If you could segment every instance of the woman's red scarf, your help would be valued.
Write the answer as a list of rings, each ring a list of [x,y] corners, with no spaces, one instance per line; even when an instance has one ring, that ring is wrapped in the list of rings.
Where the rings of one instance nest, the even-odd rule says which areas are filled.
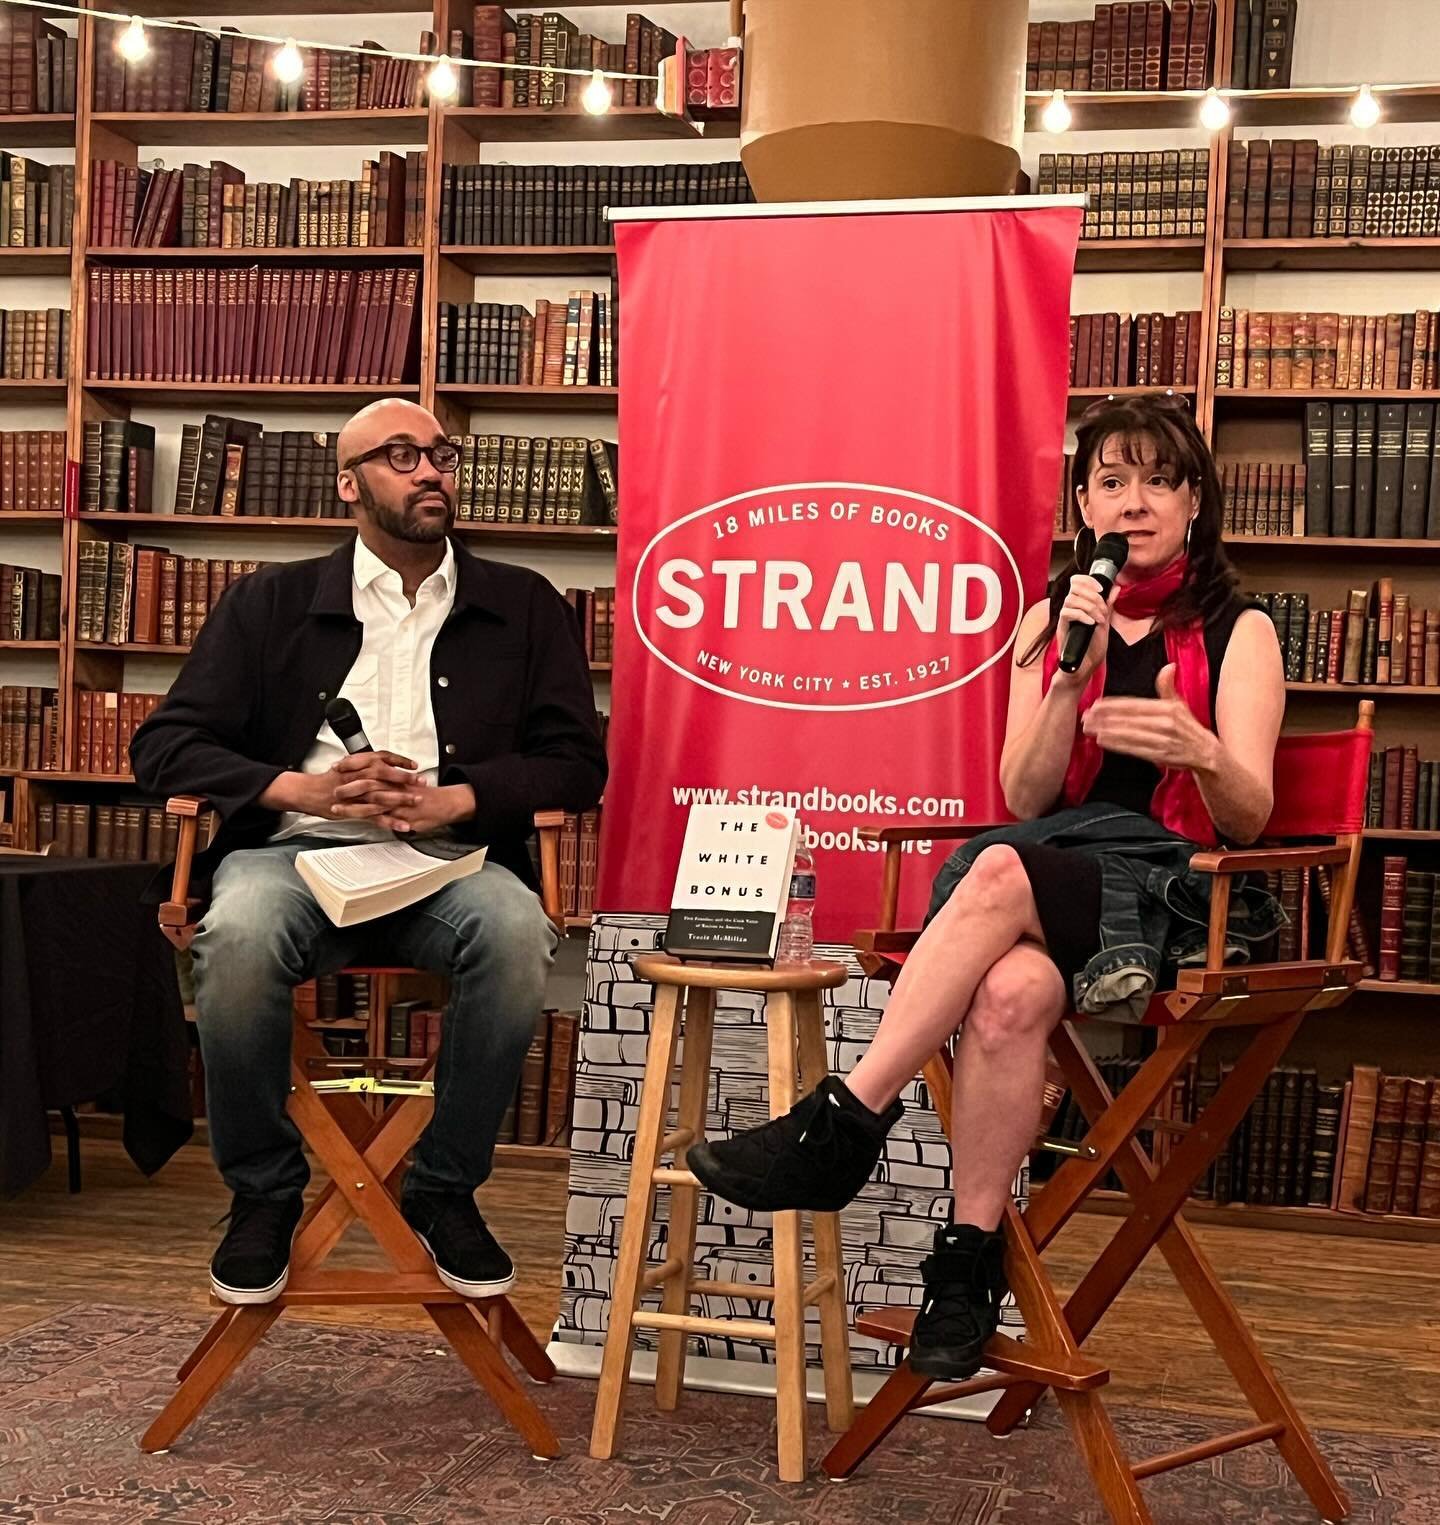
[[[1180,626],[1167,626],[1163,631],[1167,662],[1176,665],[1176,691],[1202,726],[1212,729],[1209,662],[1200,621]],[[1172,831],[1203,845],[1215,845],[1219,839],[1193,775],[1186,769],[1164,769],[1151,801],[1151,816]],[[1103,694],[1106,674],[1104,662],[1093,673],[1079,701],[1075,737],[1062,791],[1062,802],[1068,806],[1084,803],[1101,769],[1104,754],[1099,744],[1084,732],[1080,723],[1086,711]],[[1182,585],[1188,561],[1183,554],[1154,577],[1121,585],[1113,605],[1114,611],[1134,619],[1155,618],[1165,601]],[[1044,655],[1044,679],[1047,692],[1058,665],[1058,643],[1052,640]]]

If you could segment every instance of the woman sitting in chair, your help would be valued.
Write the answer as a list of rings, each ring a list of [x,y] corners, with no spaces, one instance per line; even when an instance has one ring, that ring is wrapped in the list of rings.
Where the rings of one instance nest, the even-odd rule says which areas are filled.
[[[1071,561],[1023,620],[1017,642],[1000,776],[1007,804],[1020,823],[985,832],[953,855],[937,878],[927,925],[904,965],[877,1036],[846,1082],[830,1076],[785,1116],[734,1138],[692,1146],[687,1161],[706,1188],[748,1209],[837,1211],[860,1193],[900,1113],[899,1093],[956,1032],[951,1134],[954,1154],[952,1223],[937,1231],[909,1353],[915,1371],[958,1381],[978,1371],[1005,1292],[1001,1222],[1015,1177],[1039,1130],[1049,1034],[1069,1011],[1139,1018],[1164,968],[1203,952],[1209,882],[1188,868],[1197,844],[1253,842],[1271,814],[1273,757],[1285,703],[1282,659],[1272,622],[1240,596],[1221,541],[1222,493],[1214,458],[1181,399],[1161,394],[1097,403],[1080,423],[1072,484],[1084,523]],[[1272,932],[1280,917],[1271,897],[1251,888],[1234,895],[1229,923],[1233,953]],[[1100,536],[1124,534],[1129,554],[1108,599],[1086,571]],[[1058,655],[1072,625],[1095,627],[1077,672],[1059,671]]]

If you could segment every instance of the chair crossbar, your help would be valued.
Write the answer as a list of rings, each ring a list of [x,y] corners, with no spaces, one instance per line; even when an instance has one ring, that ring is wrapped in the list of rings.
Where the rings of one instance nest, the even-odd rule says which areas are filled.
[[[1277,1438],[1284,1433],[1284,1425],[1272,1422],[1254,1426],[1179,1450],[1146,1459],[1133,1465],[1134,1476],[1139,1480]]]

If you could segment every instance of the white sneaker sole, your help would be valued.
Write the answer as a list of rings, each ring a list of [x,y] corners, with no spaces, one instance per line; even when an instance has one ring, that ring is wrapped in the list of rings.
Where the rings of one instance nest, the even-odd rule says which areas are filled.
[[[448,1272],[440,1265],[433,1249],[425,1236],[417,1231],[416,1236],[434,1262],[437,1274],[443,1283],[462,1296],[479,1299],[500,1296],[513,1288],[516,1278],[513,1272],[506,1278],[489,1282],[466,1281]]]
[[[212,1273],[210,1280],[212,1292],[217,1299],[228,1304],[242,1306],[267,1304],[277,1299],[288,1282],[288,1264],[278,1278],[267,1287],[239,1289],[230,1287],[217,1280]]]

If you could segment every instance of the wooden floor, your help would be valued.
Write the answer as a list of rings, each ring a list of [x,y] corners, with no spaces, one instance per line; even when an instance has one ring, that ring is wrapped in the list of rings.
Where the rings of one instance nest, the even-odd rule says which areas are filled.
[[[1430,1245],[1208,1226],[1197,1233],[1307,1418],[1319,1427],[1440,1435],[1440,1251]],[[0,1336],[74,1303],[87,1300],[208,1312],[206,1267],[229,1201],[203,1148],[188,1147],[152,1181],[141,1179],[115,1141],[86,1140],[84,1191],[76,1198],[66,1193],[62,1140],[58,1159],[43,1182],[0,1207]],[[1113,1364],[1113,1401],[1228,1416],[1243,1414],[1227,1375],[1175,1289],[1159,1256],[1153,1256],[1086,1348]],[[520,1278],[515,1301],[538,1334],[548,1331],[558,1307],[566,1193],[565,1173],[505,1166],[481,1193],[481,1208],[516,1262]],[[1046,1257],[1063,1283],[1085,1269],[1119,1220],[1084,1216],[1069,1227]],[[428,1328],[419,1311],[363,1309],[334,1320]],[[373,1252],[358,1238],[338,1252],[348,1264],[373,1263]]]

